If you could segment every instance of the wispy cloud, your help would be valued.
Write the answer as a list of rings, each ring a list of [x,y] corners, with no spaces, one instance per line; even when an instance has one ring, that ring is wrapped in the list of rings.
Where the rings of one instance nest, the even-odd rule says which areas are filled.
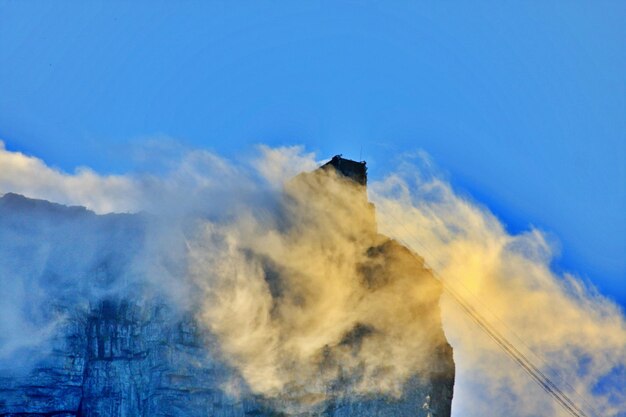
[[[619,306],[597,293],[593,287],[570,274],[559,275],[549,268],[553,255],[551,246],[541,231],[534,229],[515,235],[508,233],[500,221],[485,207],[455,193],[450,184],[432,175],[432,169],[409,165],[372,186],[372,198],[377,206],[379,225],[382,232],[400,240],[422,255],[444,281],[454,288],[500,332],[508,337],[524,355],[528,357],[591,415],[594,408],[603,416],[625,415],[626,411],[626,322]],[[471,416],[493,415],[546,416],[568,415],[550,398],[485,335],[481,332],[451,297],[445,297],[443,305],[446,332],[454,347],[458,370],[456,415]]]
[[[81,205],[91,209],[98,213],[134,211],[138,209],[137,192],[137,186],[133,180],[127,176],[119,175],[100,175],[86,167],[79,168],[73,173],[67,173],[49,166],[41,159],[18,152],[7,151],[4,141],[0,141],[0,193],[13,192],[26,195],[30,197],[44,199],[70,205]]]
[[[437,285],[420,286],[418,266],[408,263],[396,272],[385,291],[371,291],[364,287],[359,269],[372,260],[363,253],[380,237],[368,237],[364,228],[371,220],[371,208],[359,193],[330,179],[289,181],[293,174],[316,167],[315,156],[300,147],[272,148],[261,146],[256,159],[235,162],[203,150],[182,151],[163,174],[104,176],[85,168],[69,174],[48,166],[41,159],[6,150],[0,144],[0,192],[11,191],[67,204],[83,205],[97,212],[147,210],[161,220],[157,221],[148,247],[135,264],[148,279],[156,279],[187,308],[194,308],[201,323],[218,336],[224,356],[239,370],[251,388],[270,397],[286,387],[303,386],[318,395],[337,367],[324,374],[315,371],[321,354],[334,346],[334,356],[348,368],[364,364],[365,377],[355,390],[394,392],[410,372],[428,372],[422,353],[437,330],[407,314],[438,295]],[[432,160],[423,165],[401,164],[380,181],[370,181],[369,196],[376,205],[376,218],[380,232],[401,242],[423,257],[439,277],[458,290],[472,305],[584,408],[591,404],[602,416],[623,416],[626,412],[626,323],[621,309],[572,274],[559,275],[551,269],[552,245],[539,229],[512,235],[486,207],[459,194],[434,170]],[[449,296],[443,295],[442,308],[444,331],[453,345],[458,374],[453,411],[457,415],[561,416],[566,414],[479,330]],[[342,338],[359,324],[372,333],[356,357],[340,349]],[[14,308],[11,322],[46,338],[50,327],[33,328]],[[175,273],[159,269],[167,255],[185,266]],[[267,278],[267,267],[281,276],[282,288],[273,288]],[[16,300],[28,294],[16,290]],[[45,293],[34,301],[44,304]]]

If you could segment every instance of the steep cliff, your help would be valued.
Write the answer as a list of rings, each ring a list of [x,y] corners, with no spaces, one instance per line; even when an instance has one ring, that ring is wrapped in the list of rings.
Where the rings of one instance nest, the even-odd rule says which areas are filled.
[[[0,351],[0,416],[202,416],[229,417],[290,415],[339,417],[358,416],[449,416],[454,380],[452,353],[443,333],[438,305],[441,289],[420,258],[394,241],[376,234],[373,207],[362,223],[368,238],[358,238],[364,255],[357,266],[363,289],[381,293],[408,280],[420,280],[420,288],[429,298],[415,311],[409,311],[417,331],[428,327],[428,372],[406,379],[400,396],[364,393],[352,388],[363,376],[352,370],[336,377],[324,389],[324,397],[310,402],[296,389],[271,398],[254,392],[222,351],[218,337],[199,321],[193,307],[179,305],[157,289],[140,266],[150,220],[144,215],[96,215],[82,208],[68,207],[6,193],[0,200],[0,284],[2,288]],[[355,356],[369,339],[377,337],[379,323],[357,323],[336,345],[325,348],[319,359],[320,373],[348,357]],[[269,260],[267,278],[274,297],[281,297],[288,291],[279,271],[273,271]],[[306,216],[290,218],[295,222],[307,222]]]

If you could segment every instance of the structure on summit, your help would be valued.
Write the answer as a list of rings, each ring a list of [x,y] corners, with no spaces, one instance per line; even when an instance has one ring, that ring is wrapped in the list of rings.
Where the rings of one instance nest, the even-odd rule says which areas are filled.
[[[343,158],[342,155],[336,155],[328,162],[321,166],[321,169],[326,169],[333,168],[342,175],[351,179],[361,185],[367,185],[367,169],[365,161],[355,161]]]

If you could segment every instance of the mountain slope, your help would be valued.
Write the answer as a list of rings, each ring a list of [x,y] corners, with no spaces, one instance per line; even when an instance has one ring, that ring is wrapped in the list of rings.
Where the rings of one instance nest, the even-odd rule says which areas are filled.
[[[145,254],[150,243],[150,217],[142,214],[115,214],[100,216],[80,207],[68,207],[7,193],[0,200],[0,283],[3,289],[0,347],[0,416],[203,416],[228,417],[294,415],[346,416],[449,416],[454,376],[452,352],[441,330],[438,302],[440,292],[420,259],[395,242],[377,235],[368,249],[367,262],[361,265],[364,284],[373,288],[392,281],[395,269],[408,264],[423,276],[425,288],[434,288],[432,298],[416,318],[416,326],[436,327],[436,342],[430,355],[432,373],[407,379],[401,398],[385,395],[362,395],[350,390],[350,375],[328,387],[326,398],[309,407],[303,399],[290,397],[290,393],[269,398],[253,393],[239,372],[223,354],[219,339],[198,320],[193,308],[180,307],[161,292],[145,268]],[[348,332],[336,347],[332,347],[322,363],[331,364],[335,355],[356,351],[375,331],[365,323]]]

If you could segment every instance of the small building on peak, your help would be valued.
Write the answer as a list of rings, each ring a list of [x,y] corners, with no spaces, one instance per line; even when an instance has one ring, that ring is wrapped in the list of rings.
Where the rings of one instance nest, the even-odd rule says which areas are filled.
[[[340,155],[336,155],[327,163],[321,166],[322,169],[327,169],[331,167],[335,168],[338,172],[347,177],[362,185],[367,185],[367,169],[365,161],[356,161],[344,158]]]

